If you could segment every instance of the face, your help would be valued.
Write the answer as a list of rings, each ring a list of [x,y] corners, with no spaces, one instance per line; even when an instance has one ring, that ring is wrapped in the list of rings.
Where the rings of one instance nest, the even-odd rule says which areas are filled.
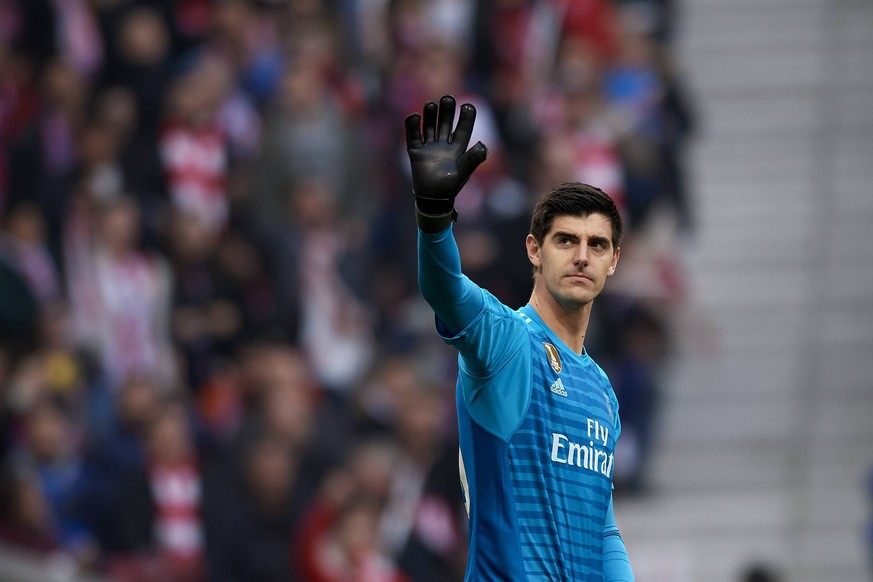
[[[600,214],[592,214],[586,217],[572,216],[562,216],[556,217],[540,245],[531,234],[526,239],[528,255],[536,270],[535,292],[544,291],[559,305],[567,311],[589,305],[603,289],[606,279],[614,274],[621,249],[614,248],[611,241],[612,227],[607,216]]]
[[[26,428],[30,453],[41,462],[51,462],[57,459],[64,451],[64,444],[68,435],[66,421],[62,414],[50,408],[44,406],[32,412]]]
[[[101,217],[100,232],[104,245],[115,251],[124,251],[135,247],[139,238],[139,232],[140,217],[139,208],[136,203],[130,199],[126,199],[109,203]]]
[[[158,464],[175,464],[188,458],[192,445],[189,438],[186,420],[183,412],[176,410],[166,410],[161,412],[160,418],[156,419],[150,429],[149,440],[149,446],[152,458]]]
[[[257,445],[251,452],[248,461],[248,479],[252,492],[264,503],[269,506],[280,505],[286,501],[292,488],[295,475],[295,468],[290,451],[279,442],[266,441]]]

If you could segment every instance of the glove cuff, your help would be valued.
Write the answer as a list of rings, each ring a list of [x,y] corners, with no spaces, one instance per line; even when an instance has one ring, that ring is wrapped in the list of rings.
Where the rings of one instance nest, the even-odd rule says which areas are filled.
[[[423,196],[416,193],[415,198],[416,204],[420,211],[430,215],[439,215],[451,212],[454,208],[454,202],[455,196],[447,197],[435,197]]]
[[[421,211],[417,202],[416,204],[416,221],[418,226],[423,232],[432,233],[441,232],[450,226],[453,222],[457,220],[457,213],[453,208],[450,212],[441,214],[428,214]]]

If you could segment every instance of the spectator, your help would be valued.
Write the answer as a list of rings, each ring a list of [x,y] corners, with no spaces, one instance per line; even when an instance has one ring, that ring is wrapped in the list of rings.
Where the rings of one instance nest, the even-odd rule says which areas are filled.
[[[219,113],[228,96],[231,81],[229,66],[217,59],[207,58],[195,59],[189,69],[175,78],[169,90],[167,105],[159,136],[160,152],[167,179],[170,200],[174,208],[197,214],[213,232],[220,232],[226,226],[229,216],[229,202],[226,189],[227,183],[229,137],[219,118]]]
[[[327,523],[324,531],[312,532],[314,549],[311,567],[307,569],[308,579],[313,582],[409,582],[409,578],[403,575],[382,552],[372,534],[379,522],[379,511],[375,505],[364,499],[353,499],[341,507],[335,518]]]
[[[639,230],[645,225],[653,209],[664,201],[670,204],[675,215],[679,230],[687,232],[691,227],[691,210],[685,187],[680,159],[680,149],[692,126],[692,120],[687,101],[679,88],[675,78],[666,74],[667,70],[662,67],[663,57],[652,37],[649,23],[634,17],[635,13],[629,12],[622,21],[623,26],[618,56],[606,75],[606,91],[621,138],[621,146],[626,169],[626,191],[629,221],[632,228]]]
[[[145,129],[142,124],[141,111],[134,95],[128,88],[116,85],[101,89],[95,96],[89,123],[103,135],[102,140],[111,148],[100,164],[87,174],[82,168],[77,174],[80,181],[89,175],[88,187],[96,192],[102,192],[107,196],[115,195],[121,191],[128,193],[137,200],[141,209],[141,227],[143,231],[143,243],[151,249],[161,245],[161,236],[166,236],[166,219],[168,203],[167,186],[155,136],[156,128]]]
[[[553,63],[558,43],[561,37],[558,27],[561,15],[560,5],[556,2],[536,0],[487,0],[477,3],[474,42],[471,65],[472,80],[492,106],[512,165],[529,163],[530,143],[536,132],[533,107],[535,96],[543,90]]]
[[[568,158],[564,177],[549,176],[538,180],[544,184],[549,179],[559,179],[600,185],[615,201],[620,211],[626,216],[625,189],[622,172],[622,162],[616,133],[608,118],[607,104],[604,98],[601,62],[590,45],[581,40],[571,38],[564,41],[559,53],[555,69],[554,87],[543,95],[537,105],[543,128],[544,159],[559,159],[563,156]]]
[[[432,392],[417,385],[403,396],[395,428],[396,440],[401,444],[397,467],[381,525],[386,546],[396,558],[399,567],[413,582],[449,582],[462,576],[465,564],[463,496],[459,494],[454,472],[457,465],[457,441],[447,438],[447,401],[439,392]]]
[[[61,298],[60,278],[56,263],[48,248],[45,221],[39,208],[31,202],[23,202],[7,210],[4,228],[0,233],[0,254],[10,267],[19,273],[27,283],[30,291],[39,304],[44,306]]]
[[[60,544],[48,501],[44,496],[39,481],[28,471],[11,471],[7,466],[0,488],[0,513],[3,517],[0,521],[0,541],[17,548],[45,555],[59,551]]]
[[[616,335],[618,339],[617,352],[611,361],[612,379],[615,391],[622,404],[622,444],[616,448],[617,469],[615,476],[616,488],[622,488],[633,493],[644,493],[647,488],[648,466],[655,436],[655,427],[662,390],[660,379],[664,360],[668,353],[668,331],[664,323],[653,310],[640,302],[635,302],[624,311]]]
[[[119,134],[111,127],[96,119],[89,118],[82,125],[77,134],[77,142],[79,157],[76,169],[76,181],[89,191],[96,201],[104,201],[118,196],[124,189],[124,177],[120,161],[120,149]]]
[[[218,284],[219,295],[226,298],[234,304],[239,311],[241,320],[239,336],[250,336],[265,333],[278,327],[278,290],[275,288],[270,255],[275,249],[261,244],[257,236],[251,233],[247,227],[233,225],[225,231],[217,242],[214,268]],[[239,337],[232,336],[232,345],[235,346]]]
[[[279,35],[278,19],[274,17],[278,9],[241,0],[231,0],[218,3],[214,9],[213,26],[209,43],[210,47],[229,60],[237,74],[240,86],[258,107],[263,107],[272,99],[280,80],[284,63]]]
[[[54,2],[50,0],[33,0],[21,3],[22,36],[21,41],[27,53],[37,57],[39,64],[55,55],[65,55],[69,63],[81,74],[87,76],[93,75],[103,66],[103,45],[95,17],[87,1],[81,0],[72,0],[65,2]]]
[[[337,209],[337,194],[328,183],[312,179],[298,183],[288,197],[288,214],[292,222],[280,241],[275,272],[279,278],[277,284],[280,309],[289,331],[306,353],[318,381],[328,389],[341,393],[348,391],[367,371],[374,355],[371,316],[350,283],[349,272],[364,274],[367,268],[355,251],[350,231],[345,229]],[[299,330],[292,326],[299,316]]]
[[[110,574],[124,580],[151,580],[157,571],[164,579],[176,582],[192,582],[205,579],[205,546],[203,529],[204,483],[185,408],[180,402],[169,401],[162,404],[148,424],[145,463],[125,477],[114,508],[113,528],[108,534],[110,559],[107,566]]]
[[[302,351],[281,341],[252,349],[245,357],[250,361],[244,364],[244,390],[247,394],[246,415],[227,457],[232,464],[231,471],[239,471],[252,442],[260,440],[265,434],[284,442],[297,457],[300,465],[298,491],[302,500],[311,499],[324,475],[338,463],[348,442],[348,425],[342,405],[330,399],[316,381],[310,363]],[[255,370],[247,369],[250,364]]]
[[[105,7],[100,12],[104,37],[111,48],[108,62],[103,72],[102,85],[106,87],[118,87],[130,92],[133,97],[138,119],[136,133],[154,141],[161,120],[167,91],[171,80],[172,64],[172,39],[167,20],[156,8],[140,3],[126,3],[122,7],[113,9]]]
[[[82,430],[89,431],[97,428],[93,421],[100,416],[91,409],[92,372],[88,361],[77,352],[73,343],[71,315],[67,304],[60,301],[48,304],[41,311],[37,321],[35,344],[28,355],[21,360],[16,378],[16,388],[13,392],[19,410],[24,411],[43,398],[52,398],[68,412],[73,424],[82,425]]]
[[[30,200],[39,205],[45,219],[49,238],[49,247],[56,260],[61,260],[61,227],[67,212],[68,182],[75,167],[79,156],[76,143],[77,131],[84,118],[84,109],[88,88],[87,81],[75,69],[62,59],[55,59],[50,61],[38,76],[38,92],[36,109],[16,140],[9,145],[9,201]]]
[[[69,289],[76,333],[80,345],[94,354],[107,379],[109,393],[113,394],[130,374],[155,373],[162,388],[167,389],[174,385],[176,380],[169,333],[171,274],[162,256],[142,251],[139,245],[140,217],[138,204],[131,197],[123,196],[98,203],[92,214],[86,207],[71,217],[68,232],[67,256]]]
[[[373,212],[366,202],[369,198],[367,155],[360,128],[355,119],[344,112],[318,63],[301,58],[286,65],[274,106],[265,115],[266,130],[256,168],[249,209],[257,223],[270,234],[281,230],[285,215],[287,192],[293,192],[303,181],[321,181],[336,195],[336,212],[343,221],[355,221],[360,227]]]
[[[86,469],[81,448],[81,429],[59,402],[47,394],[34,401],[25,414],[22,440],[13,453],[14,462],[17,470],[31,473],[48,506],[49,517],[58,547],[73,556],[81,566],[91,567],[97,564],[98,550],[88,504],[93,476]],[[34,514],[21,516],[39,529],[40,518]],[[39,499],[24,499],[38,505]],[[31,507],[31,511],[39,511],[39,507]]]
[[[374,580],[381,580],[381,576],[397,577],[396,569],[383,545],[380,524],[383,509],[390,497],[399,453],[392,442],[373,438],[360,443],[353,449],[344,463],[325,477],[317,496],[309,506],[300,524],[291,549],[291,556],[304,580],[318,580],[368,580],[370,576],[377,576]],[[347,528],[344,517],[360,508],[366,508],[370,528],[368,541],[349,539],[350,534],[359,535]]]
[[[288,550],[301,510],[298,487],[300,466],[297,454],[287,440],[264,433],[250,443],[242,461],[240,478],[230,486],[226,486],[226,497],[217,502],[211,514],[207,536],[209,559],[209,580],[255,580],[263,582],[280,582],[302,580],[293,569]]]
[[[227,353],[233,339],[241,333],[243,318],[242,310],[224,286],[216,267],[216,255],[220,235],[211,228],[203,217],[197,213],[179,209],[172,213],[169,241],[173,270],[174,290],[172,320],[173,335],[183,357],[187,374],[186,384],[196,391],[207,381],[221,357]]]
[[[119,502],[121,485],[145,466],[147,459],[148,431],[160,404],[160,396],[157,388],[151,380],[144,376],[128,378],[121,388],[115,401],[114,422],[103,430],[104,434],[98,440],[92,431],[89,453],[92,468],[99,482],[100,505],[110,507]],[[110,515],[100,523],[104,545],[110,547],[112,542],[106,532],[113,529],[112,522],[116,516]]]

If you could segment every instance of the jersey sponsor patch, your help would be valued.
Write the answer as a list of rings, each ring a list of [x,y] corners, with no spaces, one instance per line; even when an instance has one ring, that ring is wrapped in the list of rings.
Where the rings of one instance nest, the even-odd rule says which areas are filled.
[[[560,374],[562,369],[562,365],[557,348],[553,344],[544,342],[543,345],[545,349],[550,366],[554,370],[556,374]]]

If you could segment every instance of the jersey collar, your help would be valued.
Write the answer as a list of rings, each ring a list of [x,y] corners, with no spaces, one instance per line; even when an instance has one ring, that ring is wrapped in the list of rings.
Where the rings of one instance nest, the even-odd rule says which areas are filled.
[[[526,318],[531,321],[541,328],[553,344],[554,344],[563,352],[581,360],[586,365],[590,360],[587,350],[583,345],[583,351],[580,355],[574,351],[565,344],[542,319],[532,305],[529,303],[517,310]]]

